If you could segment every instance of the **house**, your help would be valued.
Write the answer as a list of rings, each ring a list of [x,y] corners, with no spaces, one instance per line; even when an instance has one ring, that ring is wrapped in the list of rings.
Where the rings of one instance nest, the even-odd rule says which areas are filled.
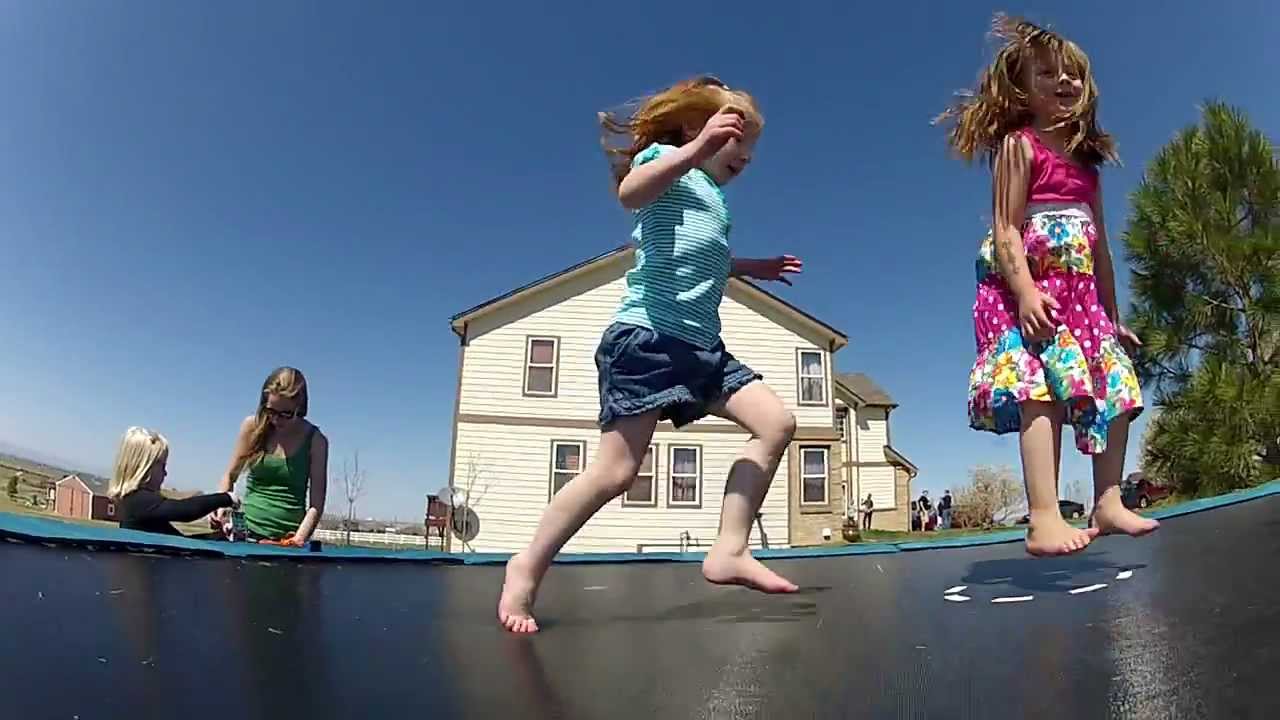
[[[467,550],[516,552],[527,544],[551,495],[585,468],[598,448],[598,388],[594,352],[624,290],[624,274],[632,266],[634,249],[623,247],[548,276],[453,316],[450,326],[461,342],[449,482],[476,517]],[[843,333],[749,282],[731,278],[720,309],[726,346],[761,375],[797,418],[797,433],[778,470],[751,537],[752,546],[780,547],[841,541],[841,528],[850,510],[847,496],[871,492],[879,511],[875,526],[905,529],[906,501],[915,467],[889,448],[888,417],[895,404],[866,377],[833,374],[833,356],[849,342]],[[677,432],[668,422],[660,423],[632,489],[603,508],[564,548],[569,552],[705,550],[716,537],[726,477],[747,436],[736,424],[709,417]]]
[[[101,479],[73,474],[64,477],[55,484],[52,507],[56,514],[71,518],[115,521],[115,504],[107,494],[106,484]]]
[[[844,486],[856,489],[856,496],[850,499],[850,510],[860,510],[863,502],[869,493],[873,499],[872,529],[903,531],[909,530],[910,483],[918,473],[918,468],[892,445],[890,414],[899,405],[865,373],[839,374],[835,380],[837,423],[845,440],[843,447]]]

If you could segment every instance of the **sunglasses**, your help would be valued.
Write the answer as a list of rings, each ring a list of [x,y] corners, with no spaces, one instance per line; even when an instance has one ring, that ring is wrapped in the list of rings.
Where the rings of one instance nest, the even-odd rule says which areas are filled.
[[[300,416],[300,410],[294,409],[296,410],[285,411],[269,407],[267,407],[263,410],[268,417],[283,419],[293,419]]]

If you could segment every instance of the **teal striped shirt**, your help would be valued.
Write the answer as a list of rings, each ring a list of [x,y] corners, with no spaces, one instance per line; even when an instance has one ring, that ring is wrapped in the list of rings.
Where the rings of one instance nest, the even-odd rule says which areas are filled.
[[[615,321],[641,326],[662,334],[673,336],[706,350],[719,343],[721,328],[719,308],[730,270],[728,238],[731,223],[724,195],[717,183],[701,169],[693,169],[681,177],[660,197],[636,213],[637,221],[632,237],[636,247],[635,265],[626,275],[626,292],[615,315]],[[674,150],[675,146],[654,144],[638,154],[631,164],[633,168]]]

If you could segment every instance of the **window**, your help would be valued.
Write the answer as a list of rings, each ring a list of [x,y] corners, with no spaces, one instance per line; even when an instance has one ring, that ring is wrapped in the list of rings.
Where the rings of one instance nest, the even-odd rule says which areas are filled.
[[[551,494],[553,495],[561,489],[571,480],[582,472],[584,465],[585,443],[577,441],[552,441],[551,473]]]
[[[526,353],[523,391],[525,395],[554,397],[557,393],[558,369],[559,339],[554,337],[528,337],[526,344]]]
[[[800,501],[802,505],[819,505],[828,503],[827,489],[828,485],[828,448],[801,448],[801,497]]]
[[[836,408],[834,416],[834,425],[835,429],[838,433],[841,440],[846,440],[847,426],[849,410],[847,406],[842,406]]]
[[[116,511],[114,503],[108,503],[106,507],[106,513],[108,517],[113,517]]]
[[[798,350],[799,403],[803,405],[821,405],[826,404],[826,377],[824,355],[820,350]]]
[[[701,448],[697,446],[682,446],[670,448],[668,506],[696,506],[700,505],[701,465]]]
[[[631,487],[623,494],[623,506],[656,506],[656,470],[655,466],[656,446],[650,445],[643,460]]]

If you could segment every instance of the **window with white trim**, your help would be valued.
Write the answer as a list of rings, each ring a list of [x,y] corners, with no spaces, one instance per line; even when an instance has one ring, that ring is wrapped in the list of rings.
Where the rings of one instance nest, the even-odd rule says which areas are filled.
[[[834,428],[839,434],[839,439],[846,440],[849,409],[846,405],[841,405],[835,409],[834,418]]]
[[[828,501],[828,490],[829,478],[828,463],[829,457],[827,447],[807,447],[800,449],[800,480],[801,490],[800,499],[801,505],[825,505]]]
[[[825,356],[823,352],[818,350],[798,350],[798,362],[799,402],[803,405],[821,405],[826,404],[826,379]]]
[[[656,506],[656,459],[657,445],[650,445],[643,459],[635,479],[629,489],[624,494],[622,503],[626,506]]]
[[[553,397],[557,394],[559,339],[554,337],[531,337],[527,337],[523,391],[525,395]]]
[[[669,471],[668,506],[698,506],[701,501],[702,452],[700,446],[672,446],[670,450]]]
[[[585,443],[580,441],[553,441],[551,456],[551,483],[550,494],[553,495],[561,489],[571,480],[583,471],[585,462]]]

